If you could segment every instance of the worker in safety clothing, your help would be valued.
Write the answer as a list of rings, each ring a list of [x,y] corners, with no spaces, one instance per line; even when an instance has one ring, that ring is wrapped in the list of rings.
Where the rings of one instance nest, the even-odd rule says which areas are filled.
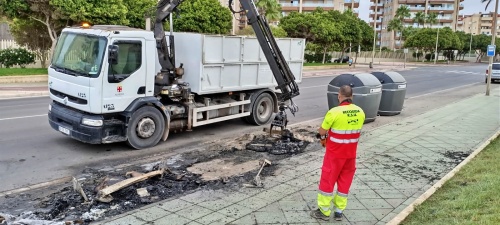
[[[317,197],[318,209],[311,212],[311,216],[318,219],[329,220],[331,213],[331,205],[332,199],[335,210],[334,215],[335,220],[342,221],[342,212],[346,207],[348,194],[356,169],[356,152],[361,130],[365,120],[365,115],[363,110],[358,106],[352,103],[352,87],[345,85],[340,88],[338,98],[340,105],[329,110],[326,114],[319,131],[319,136],[321,143],[326,149],[323,161],[322,170],[319,186],[319,192]],[[334,194],[334,187],[337,183],[337,190]]]

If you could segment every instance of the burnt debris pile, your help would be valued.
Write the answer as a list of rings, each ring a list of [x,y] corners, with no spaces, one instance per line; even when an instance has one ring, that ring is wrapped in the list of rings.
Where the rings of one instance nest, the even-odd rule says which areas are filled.
[[[269,135],[265,135],[255,136],[253,140],[246,144],[246,149],[258,152],[266,152],[270,154],[277,155],[291,154],[295,154],[303,152],[304,150],[310,142],[296,138],[294,137],[294,133],[288,130],[284,130],[280,136],[274,137]]]

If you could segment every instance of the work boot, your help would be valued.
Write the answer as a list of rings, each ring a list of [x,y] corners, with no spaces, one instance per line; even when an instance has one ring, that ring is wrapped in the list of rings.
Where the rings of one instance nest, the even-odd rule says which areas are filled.
[[[329,221],[329,216],[324,215],[320,210],[319,207],[317,210],[311,211],[311,214],[310,215],[314,218],[323,220],[328,221]]]
[[[341,221],[342,219],[342,213],[340,212],[335,212],[334,215],[334,219],[337,221]]]

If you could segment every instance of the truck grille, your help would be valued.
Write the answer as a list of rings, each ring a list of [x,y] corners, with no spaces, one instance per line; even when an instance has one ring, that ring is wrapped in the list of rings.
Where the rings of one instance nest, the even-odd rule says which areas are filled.
[[[87,105],[88,101],[84,99],[83,99],[73,96],[57,91],[53,89],[50,89],[50,92],[54,95],[62,99],[66,98],[67,97],[69,101],[76,104]]]

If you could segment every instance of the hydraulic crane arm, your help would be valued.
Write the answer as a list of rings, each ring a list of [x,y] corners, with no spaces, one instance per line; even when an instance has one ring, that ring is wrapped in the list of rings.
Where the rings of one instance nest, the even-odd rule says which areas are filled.
[[[231,5],[232,5],[233,0],[229,0],[229,8],[234,13],[240,13],[244,11],[248,20],[248,22],[252,27],[269,64],[271,70],[278,84],[276,88],[281,90],[281,94],[279,97],[280,102],[291,101],[292,105],[290,109],[293,115],[298,110],[291,100],[300,94],[299,89],[294,76],[284,58],[280,50],[268,24],[263,16],[259,14],[253,0],[240,0],[243,10],[239,12],[235,12]]]
[[[174,36],[172,35],[169,36],[169,47],[167,48],[166,36],[163,27],[165,21],[178,6],[183,0],[162,0],[157,4],[156,16],[154,26],[154,36],[156,40],[156,47],[158,50],[158,56],[159,62],[161,66],[161,74],[166,85],[169,85],[174,74],[175,70],[175,49]]]

